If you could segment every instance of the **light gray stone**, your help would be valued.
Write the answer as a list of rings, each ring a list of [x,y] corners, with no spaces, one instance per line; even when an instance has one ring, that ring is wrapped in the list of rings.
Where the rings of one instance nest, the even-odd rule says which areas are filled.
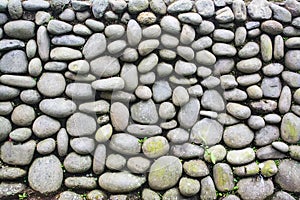
[[[87,156],[82,156],[75,153],[76,152],[72,152],[68,154],[64,160],[63,165],[65,168],[67,172],[72,173],[82,173],[87,171],[91,168],[92,164],[92,160],[90,156],[86,155]]]
[[[272,181],[271,180],[271,179],[264,180],[263,178],[256,179],[254,178],[244,178],[239,181],[237,185],[239,189],[237,191],[241,198],[246,199],[258,199],[262,200],[266,198],[272,194],[274,190],[274,186]]]
[[[16,107],[15,107],[11,115],[11,119],[14,124],[20,126],[30,126],[34,120],[36,116],[35,110],[33,109],[34,108],[25,104],[22,104]]]
[[[178,115],[178,121],[182,127],[187,128],[191,128],[196,122],[197,121],[200,108],[200,103],[198,99],[196,98],[190,98],[188,102],[183,106],[180,109]]]
[[[44,95],[48,97],[55,97],[61,95],[64,91],[66,86],[66,82],[65,79],[62,74],[56,73],[49,73],[45,72],[47,73],[43,73],[41,77],[39,79],[37,83],[37,87],[39,92]]]
[[[227,127],[226,127],[225,131],[224,129],[223,139],[226,145],[232,148],[241,148],[246,147],[252,142],[254,138],[254,134],[249,127],[243,124],[239,124]]]
[[[140,152],[141,148],[141,144],[139,143],[138,138],[135,137],[131,135],[124,133],[117,133],[119,134],[114,134],[111,138],[109,145],[110,149],[114,150],[114,151],[123,155],[136,155]]]
[[[83,48],[82,52],[85,58],[89,60],[99,57],[106,49],[106,40],[105,36],[101,33],[96,33],[89,37],[89,38],[85,44]]]

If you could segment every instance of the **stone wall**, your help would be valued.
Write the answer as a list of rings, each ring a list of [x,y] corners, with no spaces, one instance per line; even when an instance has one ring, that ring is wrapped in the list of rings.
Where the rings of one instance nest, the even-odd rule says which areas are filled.
[[[1,144],[0,199],[58,199],[62,200],[79,199],[140,199],[151,200],[162,199],[232,199],[299,199],[300,191],[300,11],[300,2],[293,0],[282,2],[268,2],[264,0],[255,0],[246,3],[241,0],[98,0],[90,1],[56,0],[49,1],[37,0],[0,0],[0,138]]]

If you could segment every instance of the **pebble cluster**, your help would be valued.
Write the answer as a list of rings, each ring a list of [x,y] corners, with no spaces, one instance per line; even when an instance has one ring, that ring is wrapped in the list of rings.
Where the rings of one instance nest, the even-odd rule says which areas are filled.
[[[0,146],[1,167],[0,172],[0,198],[13,198],[30,188],[42,194],[55,194],[59,200],[141,199],[148,200],[202,199],[209,200],[222,198],[227,200],[246,199],[262,200],[267,198],[292,200],[298,198],[300,191],[300,2],[293,0],[278,3],[256,0],[246,3],[241,0],[96,0],[91,1],[67,0],[26,0],[0,0]]]

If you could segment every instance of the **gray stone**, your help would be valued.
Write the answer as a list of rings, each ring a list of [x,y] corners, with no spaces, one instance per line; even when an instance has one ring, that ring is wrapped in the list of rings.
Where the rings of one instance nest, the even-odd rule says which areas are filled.
[[[109,145],[110,148],[116,152],[125,155],[136,155],[140,152],[141,148],[141,144],[139,143],[138,138],[135,137],[131,135],[124,133],[120,133],[118,134],[114,134],[111,138]]]
[[[195,2],[195,5],[196,9],[201,16],[206,17],[211,17],[213,16],[215,12],[215,8],[214,3],[212,0],[207,0],[201,1],[203,0],[199,0]]]
[[[28,58],[32,58],[36,55],[37,49],[37,42],[33,39],[32,39],[28,41],[26,45],[26,54]]]
[[[105,125],[100,127],[97,131],[95,135],[95,140],[100,143],[102,143],[107,142],[110,138],[112,134],[113,130],[113,129],[111,124],[107,124]]]
[[[87,194],[87,199],[96,199],[98,198],[103,199],[107,198],[107,195],[105,194],[106,193],[100,190],[96,189],[91,191]]]
[[[242,148],[247,146],[252,142],[254,138],[254,134],[249,127],[243,124],[239,124],[227,127],[226,127],[225,131],[224,129],[223,139],[226,145],[232,148]]]
[[[214,164],[217,162],[223,161],[226,156],[227,152],[227,151],[224,146],[223,146],[219,144],[217,145],[215,145],[207,149],[206,150],[205,154],[204,155],[204,160],[207,162]],[[213,162],[212,157],[213,159],[212,155],[214,155],[215,160]]]
[[[263,67],[262,69],[263,73],[267,76],[276,76],[280,74],[283,70],[284,68],[282,64],[278,63],[273,63],[269,64]]]
[[[159,82],[155,82],[152,88],[153,94],[153,98],[155,102],[161,102],[166,100],[170,98],[172,94],[172,92],[171,87],[170,87],[168,82],[166,81],[157,81]]]
[[[99,77],[110,77],[120,72],[120,66],[119,62],[116,58],[109,56],[101,56],[96,59],[91,61],[90,64],[91,68],[91,72],[95,75]]]
[[[40,75],[42,71],[42,63],[40,59],[38,58],[33,58],[29,63],[28,67],[28,71],[31,76],[36,77]]]
[[[249,147],[239,150],[232,150],[228,151],[226,158],[229,163],[235,165],[241,165],[246,164],[254,160],[255,158],[255,153],[253,149]]]
[[[262,81],[261,88],[263,92],[264,97],[277,98],[280,96],[282,86],[281,85],[280,79],[278,77],[270,78],[265,77]]]
[[[129,62],[134,62],[138,60],[138,53],[136,49],[132,48],[126,48],[123,52],[123,53],[120,58],[122,61]]]
[[[92,169],[95,174],[101,174],[104,170],[105,166],[106,154],[106,146],[103,144],[98,144],[94,152],[93,164]]]
[[[292,96],[290,88],[288,86],[284,86],[281,92],[280,97],[278,103],[279,112],[282,114],[283,114],[287,113],[290,109],[292,100]]]
[[[244,47],[240,50],[239,50],[238,54],[240,58],[250,58],[256,56],[259,52],[259,45],[257,43],[253,42],[249,42],[244,45]]]
[[[56,73],[49,73],[45,72],[47,73],[43,73],[39,80],[38,79],[37,85],[38,91],[42,94],[48,97],[55,97],[61,95],[64,91],[66,86],[66,82],[64,77],[62,74]]]
[[[37,152],[42,155],[46,155],[51,153],[55,150],[56,142],[53,138],[48,138],[46,139],[45,139],[41,141],[37,144]]]
[[[209,176],[206,177],[201,180],[201,187],[200,198],[203,199],[215,199],[217,198],[216,193],[216,191],[213,180],[211,180],[213,179]]]
[[[299,39],[298,41],[299,37],[294,37],[287,39],[285,42],[286,47],[287,47],[291,49],[294,49],[299,48],[300,44],[299,43]]]
[[[59,20],[53,19],[54,20],[50,20],[47,26],[47,30],[50,31],[48,32],[54,35],[58,35],[67,33],[72,31],[73,26],[65,22]]]
[[[82,155],[89,154],[93,152],[95,148],[95,141],[93,139],[86,137],[82,137],[78,138],[75,138],[70,140],[70,145],[75,152]]]
[[[171,151],[172,155],[173,155],[180,158],[187,159],[203,157],[204,155],[204,149],[198,145],[193,144],[189,143],[185,143],[181,145],[175,145],[171,147]]]
[[[182,174],[182,165],[179,159],[173,156],[164,156],[159,158],[152,164],[148,178],[148,181],[151,188],[157,190],[161,190],[168,189],[172,187],[177,184],[178,181]]]
[[[110,110],[110,117],[112,124],[115,129],[115,130],[120,131],[125,130],[127,127],[129,119],[129,111],[127,107],[123,104],[118,102],[116,102],[112,104]]]
[[[283,191],[279,191],[277,192],[273,195],[272,200],[279,200],[283,199],[290,200],[296,200],[295,198],[288,193]]]
[[[289,155],[290,155],[292,159],[299,161],[300,159],[300,147],[297,145],[290,145],[289,148]]]
[[[148,56],[141,60],[141,61],[138,66],[138,71],[141,73],[146,73],[150,71],[157,65],[158,61],[158,56],[156,54],[152,53],[148,55]]]
[[[68,132],[71,136],[85,136],[92,135],[96,130],[96,123],[94,118],[85,114],[77,112],[78,113],[74,113],[71,117],[69,117],[66,123],[66,128]]]
[[[206,91],[205,91],[202,98],[201,99],[201,105],[205,108],[214,111],[220,111],[224,110],[225,107],[224,102],[220,94],[215,90],[208,90]],[[213,98],[213,102],[212,100]]]
[[[36,11],[35,19],[35,23],[38,25],[42,25],[50,21],[51,15],[48,13],[44,11],[38,11],[37,13]]]
[[[251,111],[249,107],[236,103],[229,103],[226,105],[226,109],[230,114],[239,119],[246,119],[250,117],[251,113]]]
[[[252,108],[254,112],[262,113],[266,113],[273,112],[277,107],[277,102],[272,100],[267,99],[263,99],[259,101],[255,101],[250,103],[250,107]]]
[[[186,12],[191,10],[193,6],[193,2],[189,0],[178,0],[180,1],[176,1],[170,4],[167,9],[168,13],[177,13]]]
[[[7,6],[9,14],[10,15],[12,19],[17,19],[21,18],[22,14],[23,14],[23,10],[21,1],[19,0],[11,0],[10,2],[9,0]]]
[[[1,182],[0,187],[0,198],[5,197],[3,198],[8,197],[12,197],[10,196],[15,195],[19,193],[19,194],[26,189],[26,185],[25,185],[21,183],[13,183]]]
[[[147,100],[151,98],[152,97],[152,93],[151,89],[147,86],[138,86],[135,91],[136,96],[141,99],[143,100]]]
[[[131,124],[127,127],[127,131],[131,134],[137,137],[141,138],[145,137],[149,137],[160,134],[162,133],[162,129],[159,126],[155,125],[147,125],[135,124]],[[163,102],[166,103],[168,102]]]
[[[28,174],[28,179],[30,186],[31,187],[35,190],[41,193],[47,193],[57,191],[61,186],[63,179],[63,171],[61,167],[61,164],[57,157],[53,155],[51,155],[46,157],[38,158],[34,161],[30,167]]]
[[[42,61],[46,61],[49,60],[50,50],[50,41],[46,27],[42,26],[40,26],[37,31],[37,40],[38,52],[40,57]]]
[[[241,46],[245,43],[247,35],[247,31],[245,27],[238,27],[235,32],[235,37],[234,41],[236,46]]]
[[[143,157],[132,157],[128,159],[127,163],[127,167],[132,173],[136,173],[140,174],[144,173],[149,169],[151,162],[147,159]]]
[[[203,20],[201,24],[200,24],[198,29],[198,33],[202,35],[207,35],[213,32],[215,28],[215,26],[212,22],[205,20]]]
[[[160,26],[156,24],[157,25],[154,25],[144,28],[142,32],[143,37],[148,38],[158,38],[161,34],[161,30]],[[153,2],[152,0],[150,3]]]
[[[57,144],[57,148],[59,156],[65,156],[67,154],[69,142],[69,137],[67,133],[65,128],[62,128],[58,131],[57,136],[56,142]]]
[[[171,16],[165,16],[161,19],[160,23],[160,27],[161,25],[162,30],[168,33],[175,35],[179,35],[181,30],[180,25],[180,23],[175,17]]]
[[[2,128],[1,127],[0,136],[0,140],[2,141],[6,140],[7,136],[9,135],[12,130],[12,126],[9,120],[1,116],[0,117],[0,124]]]
[[[34,11],[42,10],[47,9],[50,7],[50,3],[46,1],[40,0],[30,0],[22,2],[22,4],[25,10]]]
[[[231,125],[235,124],[239,122],[239,120],[226,113],[220,113],[217,118],[218,122],[225,125]]]
[[[209,66],[210,66],[216,63],[216,57],[210,52],[206,50],[202,50],[196,53],[196,58],[195,56],[197,63],[199,63],[200,65]]]
[[[255,129],[253,130],[258,130],[266,126],[264,125],[266,124],[263,117],[255,115],[251,115],[247,122],[250,128]]]
[[[243,60],[237,63],[237,65],[236,65],[238,70],[245,73],[253,73],[259,71],[262,66],[262,61],[261,63],[260,59],[256,58],[252,58],[244,60]],[[252,52],[254,51],[253,49]]]
[[[223,127],[215,120],[207,118],[204,118],[196,123],[191,130],[190,141],[195,143],[198,144],[202,144],[207,146],[211,146],[216,144],[220,142],[222,138],[223,132]]]
[[[163,46],[166,48],[172,49],[177,47],[179,43],[179,39],[176,37],[169,34],[163,34],[161,37],[161,41]]]
[[[26,171],[20,168],[14,167],[4,167],[0,169],[0,178],[3,180],[12,180],[20,178],[25,176],[27,173]]]
[[[276,141],[274,142],[272,142],[272,147],[281,152],[286,153],[289,151],[289,147],[286,143],[278,141],[278,142]]]
[[[264,146],[270,144],[274,141],[278,139],[279,137],[279,129],[275,126],[268,125],[258,130],[255,134],[255,139],[254,141],[255,145],[260,146]]]
[[[220,56],[233,57],[237,52],[236,48],[233,46],[228,44],[222,43],[215,43],[212,47],[212,52],[215,54],[213,55]]]
[[[83,200],[83,198],[81,197],[82,196],[74,192],[70,191],[65,191],[61,193],[57,196],[59,197],[55,197],[59,200],[66,200],[70,199],[75,200]]]
[[[219,84],[220,86],[220,79],[214,76],[208,76],[207,78],[206,76],[204,80],[200,82],[202,86],[203,86],[209,89],[212,89],[218,86]],[[198,76],[200,72],[198,70]],[[203,74],[203,69],[202,72]]]
[[[133,47],[138,45],[142,38],[142,30],[138,23],[134,20],[133,19],[129,21],[127,25],[127,31],[126,29],[127,36],[127,40],[129,45]]]
[[[238,0],[234,0],[236,1],[233,1],[232,5],[232,9],[234,14],[235,20],[236,20],[240,22],[242,21],[246,21],[247,17],[247,11],[246,6],[244,1]]]
[[[159,44],[159,41],[155,39],[148,39],[150,40],[145,40],[140,43],[138,47],[138,51],[141,56],[145,56],[149,54],[153,51],[158,48]]]
[[[226,90],[227,89],[231,89],[236,87],[237,85],[238,87],[238,83],[236,81],[234,76],[232,75],[222,75],[220,78],[221,83],[221,87]]]
[[[264,21],[261,25],[261,30],[267,33],[268,34],[273,35],[277,35],[283,32],[283,28],[282,24],[274,20],[266,20],[268,21]]]
[[[152,200],[150,199],[155,200],[160,200],[160,196],[158,195],[159,194],[150,189],[146,188],[144,190],[143,188],[142,195],[142,199],[147,200]]]
[[[273,145],[267,145],[269,146],[265,146],[260,148],[256,151],[256,157],[261,160],[276,159],[281,159],[286,157],[286,155],[284,154],[279,151],[278,151],[271,146]]]
[[[103,91],[110,91],[119,90],[124,88],[125,84],[123,79],[119,77],[111,77],[113,78],[108,78],[94,81],[92,84],[93,89]]]
[[[295,71],[300,70],[300,63],[299,65],[300,57],[299,55],[300,51],[298,50],[292,50],[288,51],[285,55],[285,66],[289,69],[293,71]]]
[[[142,101],[133,105],[132,105],[130,110],[132,119],[138,122],[145,124],[153,124],[157,122],[158,121],[158,117],[157,110],[156,110],[154,102],[151,100],[147,100],[149,101]]]
[[[126,45],[127,45],[125,40],[117,40],[115,41],[110,43],[107,47],[108,52],[111,54],[117,54],[122,52],[126,47]]]
[[[106,40],[105,36],[101,33],[96,33],[89,37],[89,38],[85,44],[83,48],[82,52],[85,58],[89,60],[99,57],[106,49]]]
[[[277,35],[275,38],[274,43],[274,50],[273,55],[274,53],[274,59],[279,60],[283,58],[284,56],[284,41],[281,35]]]
[[[200,108],[200,103],[198,99],[194,98],[190,98],[189,102],[188,102],[183,106],[180,109],[178,115],[178,120],[181,126],[185,128],[191,128],[196,122],[197,121]]]
[[[50,58],[54,60],[61,61],[66,61],[80,59],[82,58],[82,54],[79,50],[71,49],[73,48],[63,47],[57,47],[53,49],[52,49],[50,53]]]
[[[24,88],[32,88],[36,86],[36,82],[32,77],[28,76],[9,75],[3,75],[0,77],[0,81],[3,85],[4,84],[11,86],[14,86]],[[11,93],[10,95],[12,95]]]
[[[13,106],[11,102],[0,102],[0,115],[6,115],[10,114],[13,110]]]
[[[292,18],[292,16],[290,12],[286,9],[285,8],[273,3],[271,3],[270,6],[271,10],[272,8],[273,14],[274,19],[275,19],[282,22],[291,22]]]
[[[266,62],[268,62],[272,59],[272,55],[273,51],[272,42],[269,36],[265,34],[262,34],[260,37],[261,46],[260,44],[261,52],[262,60]]]
[[[223,192],[232,190],[234,186],[234,180],[233,173],[230,166],[228,164],[224,163],[219,163],[213,166],[213,176],[214,182],[218,191],[222,191]]]
[[[10,87],[4,85],[0,85],[0,100],[3,101],[12,99],[19,95],[20,91],[18,89]]]
[[[226,6],[226,7],[220,9],[216,11],[216,15],[215,19],[220,23],[228,23],[233,21],[234,19],[234,14],[230,8],[231,7]]]
[[[97,187],[97,183],[95,179],[92,177],[69,177],[65,179],[64,184],[67,186],[65,187],[71,188],[86,189],[90,190],[95,188]]]
[[[4,39],[0,41],[0,51],[11,50],[16,49],[20,49],[25,47],[25,43],[19,40],[13,39]]]
[[[6,11],[8,5],[8,1],[6,0],[1,0],[0,3],[0,10],[1,12]]]
[[[197,194],[200,190],[200,182],[198,180],[190,178],[188,178],[184,177],[180,179],[179,184],[179,190],[182,195],[187,196],[192,196]]]
[[[181,128],[175,128],[177,129],[173,129],[167,133],[167,137],[171,143],[180,144],[187,142],[188,142],[189,137],[189,133],[185,130]]]
[[[34,23],[30,21],[20,20],[15,20],[17,21],[12,21],[5,24],[4,27],[4,32],[10,37],[17,39],[26,40],[34,37],[35,35],[35,31],[34,33],[35,28],[35,24]]]
[[[85,43],[85,39],[79,36],[71,35],[65,35],[61,36],[57,36],[53,37],[51,41],[52,43],[52,44],[60,46],[71,46],[69,47],[83,46]]]
[[[69,62],[68,69],[71,71],[78,74],[85,74],[89,72],[90,68],[90,67],[89,63],[85,60],[76,60],[78,61],[74,61],[70,63]]]
[[[200,38],[192,43],[191,47],[196,51],[202,50],[208,48],[212,46],[212,40],[211,38],[207,36],[204,36]]]
[[[34,153],[36,145],[36,142],[33,140],[31,140],[27,142],[22,144],[13,144],[13,142],[8,142],[10,141],[5,142],[1,147],[1,160],[5,163],[13,165],[23,166],[28,165],[31,163]]]
[[[126,158],[119,154],[109,154],[111,155],[107,156],[106,161],[106,167],[112,170],[114,170],[121,171],[124,167],[126,164]]]
[[[272,11],[269,6],[269,3],[265,0],[254,0],[247,6],[248,12],[248,13],[252,19],[258,20],[263,19],[270,19],[272,15]]]
[[[95,32],[100,32],[104,30],[104,24],[102,22],[94,20],[95,19],[87,19],[85,22],[85,23],[88,27],[89,28]]]
[[[215,29],[213,33],[213,38],[215,41],[224,42],[231,42],[234,38],[234,33],[232,31],[225,29]]]
[[[281,188],[287,191],[294,192],[298,192],[300,191],[299,176],[300,173],[299,172],[300,167],[299,166],[299,162],[292,160],[284,160],[282,161],[281,161],[278,168],[278,172],[275,178],[275,182],[280,185]]]
[[[106,26],[106,27],[104,31],[104,32],[106,36],[107,37],[111,40],[119,39],[120,38],[124,35],[125,31],[125,29],[122,25],[114,24],[112,25]]]
[[[93,99],[94,95],[94,91],[92,89],[91,85],[86,83],[78,83],[74,82],[76,83],[71,83],[67,85],[65,92],[67,96],[73,99],[78,100],[82,100]]]
[[[162,14],[166,14],[167,8],[167,7],[164,1],[162,0],[154,0],[150,1],[150,7],[153,12],[159,14],[164,15]]]
[[[235,89],[228,90],[223,92],[223,96],[225,100],[230,101],[245,101],[247,99],[247,95],[244,91],[237,88],[233,88]]]
[[[177,54],[185,60],[187,61],[191,61],[193,60],[195,55],[193,49],[189,47],[185,46],[178,46],[176,50],[177,50]],[[189,70],[187,69],[187,71],[191,71]]]
[[[94,16],[96,19],[100,19],[104,14],[104,13],[107,8],[109,4],[109,1],[107,0],[94,0],[92,3],[92,12]]]
[[[170,147],[166,138],[161,136],[156,136],[148,138],[145,142],[144,140],[142,147],[143,153],[146,157],[151,158],[157,158],[166,155],[169,151],[169,149]]]
[[[76,105],[73,101],[62,98],[57,98],[53,99],[45,99],[40,102],[39,107],[42,112],[53,117],[59,118],[63,118],[71,115],[72,114],[76,111]]]
[[[131,174],[127,172],[120,172],[116,173],[106,172],[99,177],[99,183],[100,187],[110,192],[117,193],[130,192],[135,190],[139,188],[140,186],[146,182],[146,178],[145,177],[141,177]]]
[[[182,13],[178,15],[178,18],[181,22],[194,25],[198,25],[202,22],[202,18],[198,13],[188,12],[186,13]]]
[[[128,8],[129,12],[135,14],[133,13],[138,13],[147,9],[149,5],[149,4],[148,0],[144,0],[140,1],[136,0],[130,0],[128,3]]]
[[[178,106],[182,106],[186,104],[187,102],[188,104],[189,99],[189,95],[187,91],[184,87],[180,86],[178,86],[173,90],[172,101],[174,104],[174,105]]]
[[[274,190],[274,186],[272,181],[271,180],[271,179],[264,180],[263,178],[255,179],[257,178],[244,178],[239,181],[237,185],[239,189],[237,191],[239,195],[240,195],[242,199],[257,199],[262,200],[266,198],[272,194]]]
[[[11,116],[11,119],[14,124],[20,126],[30,126],[34,120],[36,116],[35,111],[32,107],[25,104],[21,104],[15,108],[14,109]]]
[[[253,86],[248,87],[246,90],[249,97],[249,98],[254,99],[261,99],[263,96],[263,92],[261,88],[260,87],[256,85],[251,85]]]
[[[249,176],[253,175],[251,176],[258,174],[260,171],[259,164],[255,163],[257,162],[252,162],[252,163],[238,167],[236,167],[233,169],[233,173],[238,176],[244,177],[245,176]]]
[[[82,173],[87,171],[91,168],[92,164],[92,160],[90,156],[86,155],[87,156],[82,156],[75,153],[76,152],[72,152],[68,154],[64,160],[63,165],[65,168],[67,172],[72,173]]]
[[[288,71],[283,71],[281,77],[282,75],[283,80],[285,81],[287,85],[291,87],[296,88],[300,87],[300,74]]]
[[[192,160],[184,162],[183,166],[184,172],[188,175],[192,177],[203,177],[208,175],[209,173],[208,167],[207,166],[205,162],[201,160]]]
[[[281,124],[281,138],[286,142],[293,144],[297,143],[297,142],[300,138],[299,126],[299,122],[300,118],[294,114],[292,113],[287,113],[283,116]]]
[[[33,131],[36,136],[40,138],[45,138],[51,136],[56,133],[57,133],[61,126],[59,121],[45,115],[41,115],[35,120],[32,126]]]
[[[68,8],[66,9],[59,15],[59,19],[60,19],[64,21],[70,22],[74,20],[75,20],[75,13],[72,9]]]

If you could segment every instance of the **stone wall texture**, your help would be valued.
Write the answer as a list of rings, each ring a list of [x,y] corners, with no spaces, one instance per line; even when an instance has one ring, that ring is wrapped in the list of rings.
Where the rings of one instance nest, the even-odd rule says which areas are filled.
[[[274,2],[263,0],[244,1],[238,0],[98,0],[89,1],[69,0],[0,0],[0,199],[114,200],[132,199],[159,200],[203,199],[246,200],[299,200],[300,194],[300,2],[293,0]]]

